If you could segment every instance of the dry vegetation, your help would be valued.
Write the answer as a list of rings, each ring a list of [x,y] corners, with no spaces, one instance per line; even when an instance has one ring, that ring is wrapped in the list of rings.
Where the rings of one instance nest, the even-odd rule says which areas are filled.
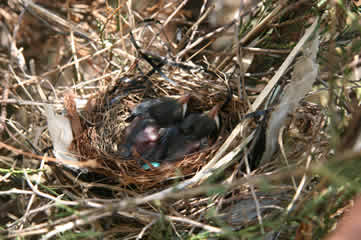
[[[360,22],[358,2],[272,0],[256,1],[200,1],[172,0],[168,1],[94,0],[29,1],[8,0],[0,2],[0,96],[1,101],[0,130],[0,238],[37,239],[307,239],[322,239],[333,229],[344,212],[352,206],[352,199],[360,190],[360,103]],[[118,146],[124,141],[125,120],[133,107],[144,99],[165,96],[176,97],[191,92],[190,111],[204,111],[231,98],[221,111],[222,128],[215,144],[180,161],[144,171],[136,161],[120,159]],[[54,155],[56,144],[48,128],[58,129],[61,135],[65,126],[58,122],[51,128],[49,111],[54,111],[70,123],[74,138],[68,149],[79,161],[66,160]],[[266,109],[271,111],[243,118],[249,113]]]

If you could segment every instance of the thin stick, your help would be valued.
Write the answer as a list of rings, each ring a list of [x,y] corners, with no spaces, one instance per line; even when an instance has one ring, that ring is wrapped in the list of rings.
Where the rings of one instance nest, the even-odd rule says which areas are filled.
[[[153,220],[148,224],[144,227],[143,227],[141,231],[138,235],[136,239],[137,240],[138,240],[142,239],[144,234],[150,227],[156,223],[158,219],[155,219]]]
[[[172,80],[167,77],[161,70],[160,67],[164,64],[158,65],[156,65],[152,60],[150,57],[143,53],[138,44],[137,44],[135,39],[131,31],[130,32],[130,39],[132,43],[138,52],[153,68],[154,69],[164,78],[170,83],[175,86],[179,85],[178,84]]]
[[[29,157],[29,158],[41,160],[44,158],[44,160],[51,162],[64,164],[67,165],[71,165],[81,167],[91,167],[95,168],[99,167],[99,164],[95,161],[97,160],[88,160],[84,162],[80,162],[68,160],[58,159],[50,157],[47,157],[41,156],[21,150],[6,144],[0,141],[0,149],[3,148],[4,148],[17,154]]]
[[[283,137],[283,133],[285,130],[285,126],[283,126],[280,130],[279,136],[278,137],[278,141],[280,148],[281,154],[283,157],[285,161],[287,167],[290,168],[288,160],[286,153],[284,149],[283,140],[282,135]],[[294,176],[291,176],[292,183],[295,190],[296,192],[297,190],[297,186]]]
[[[1,109],[0,126],[0,134],[2,134],[5,128],[7,112],[6,107],[7,103],[6,102],[8,99],[9,91],[8,76],[5,76],[6,79],[2,82],[4,82],[4,89],[2,97],[2,99],[0,100],[5,101],[1,103]]]
[[[164,215],[159,214],[145,210],[141,209],[137,210],[141,213],[158,217],[163,217],[168,220],[171,220],[185,223],[198,227],[202,228],[205,230],[212,232],[218,233],[222,233],[224,231],[220,228],[219,228],[204,224],[184,217],[179,217]]]
[[[264,227],[263,225],[263,221],[260,209],[260,205],[259,201],[255,192],[254,185],[252,184],[250,184],[251,193],[255,203],[257,216],[258,221],[260,225],[262,235],[266,234],[265,233]],[[246,168],[247,174],[245,177],[248,178],[248,175],[249,177],[251,173],[249,164],[247,155],[248,155],[247,151],[244,151],[244,156]]]
[[[299,198],[302,191],[305,185],[307,178],[306,172],[302,178],[300,183],[295,194],[294,195],[292,200],[288,206],[287,206],[286,210],[286,214],[289,214],[291,210],[292,210],[295,203],[298,199]],[[306,167],[305,169],[307,170],[309,169],[312,158],[312,154],[309,154],[307,158]]]
[[[27,172],[25,171],[24,170],[24,175],[27,183],[30,188],[32,189],[33,193],[34,193],[39,196],[56,202],[56,203],[65,205],[70,206],[76,206],[80,204],[78,202],[62,200],[55,197],[49,194],[48,194],[41,192],[32,184]]]
[[[188,51],[192,49],[205,40],[215,36],[217,34],[219,34],[225,31],[231,27],[234,23],[234,21],[229,24],[218,28],[202,37],[199,38],[194,42],[188,46],[183,50],[176,55],[176,58],[177,60],[183,57]]]
[[[175,15],[185,6],[188,1],[189,0],[183,0],[176,9],[166,20],[162,25],[161,28],[161,30],[155,35],[153,37],[150,41],[147,47],[147,49],[150,45],[151,46],[154,41],[162,31],[168,24]]]
[[[19,230],[22,230],[26,221],[26,220],[29,216],[29,212],[34,201],[36,196],[35,192],[34,192],[31,197],[27,205],[27,207],[24,216],[22,218],[22,222],[20,227]],[[40,170],[37,177],[35,185],[35,189],[38,189],[38,186],[40,182],[41,178],[43,174],[43,171],[41,171],[44,167],[45,163],[44,158],[41,162],[39,169]]]

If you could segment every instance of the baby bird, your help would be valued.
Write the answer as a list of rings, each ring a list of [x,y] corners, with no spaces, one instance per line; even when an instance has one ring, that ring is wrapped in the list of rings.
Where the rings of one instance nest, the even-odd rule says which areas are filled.
[[[126,120],[128,122],[132,121],[135,118],[140,116],[145,119],[149,118],[154,120],[160,127],[165,127],[176,124],[178,122],[182,121],[186,113],[187,108],[187,104],[190,98],[190,94],[188,94],[176,99],[165,97],[149,100],[141,103],[133,110],[131,114]]]
[[[186,155],[193,153],[201,149],[201,141],[194,139],[184,135],[180,130],[179,126],[173,126],[169,128],[162,129],[162,134],[156,146],[149,151],[145,153],[142,157],[152,162],[152,164],[155,162],[171,162],[176,161],[182,159]]]
[[[216,136],[220,127],[220,122],[218,114],[221,105],[217,105],[207,112],[203,113],[195,113],[191,114],[184,119],[180,126],[181,132],[186,136],[192,139],[197,140],[201,140],[204,138],[212,137],[212,138]]]
[[[201,149],[209,144],[209,138],[214,138],[217,134],[219,127],[219,116],[218,118],[219,105],[217,105],[208,112],[204,113],[194,113],[185,118],[182,123],[161,130],[161,136],[156,146],[149,151],[143,154],[143,158],[153,162],[164,162],[162,161],[170,162],[182,159],[186,155],[191,154]]]
[[[137,116],[127,128],[125,132],[125,144],[122,145],[123,148],[121,152],[121,156],[127,158],[132,156],[134,149],[138,154],[142,154],[155,146],[157,142],[160,137],[159,132],[159,127],[153,119],[145,119]]]
[[[131,156],[135,150],[140,155],[154,148],[160,136],[160,129],[177,123],[183,120],[186,112],[188,102],[190,98],[190,95],[186,95],[177,99],[163,97],[163,98],[154,99],[140,103],[132,112],[130,116],[126,120],[127,122],[132,121],[132,123],[127,127],[125,135],[126,136],[125,143],[121,152],[121,156],[127,158]]]

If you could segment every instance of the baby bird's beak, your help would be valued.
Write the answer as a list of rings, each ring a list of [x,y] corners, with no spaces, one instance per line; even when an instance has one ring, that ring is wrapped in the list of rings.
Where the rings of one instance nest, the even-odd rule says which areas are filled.
[[[207,112],[207,116],[212,119],[216,122],[217,128],[218,130],[220,127],[220,123],[219,114],[218,114],[220,110],[221,106],[220,104],[216,104],[211,110]]]

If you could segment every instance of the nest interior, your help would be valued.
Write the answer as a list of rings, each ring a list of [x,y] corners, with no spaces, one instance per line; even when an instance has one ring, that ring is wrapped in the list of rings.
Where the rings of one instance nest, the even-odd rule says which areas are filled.
[[[100,92],[94,99],[89,100],[88,105],[85,111],[81,113],[83,121],[84,131],[80,137],[75,140],[75,145],[82,159],[96,159],[100,166],[96,169],[89,169],[87,170],[100,172],[108,176],[112,176],[125,186],[130,184],[134,184],[139,188],[145,190],[158,184],[162,183],[171,178],[188,176],[197,172],[214,154],[220,145],[237,123],[238,115],[233,109],[238,102],[232,101],[224,102],[231,96],[226,84],[223,80],[215,79],[209,73],[201,72],[194,76],[189,76],[189,80],[184,81],[182,85],[174,86],[168,83],[158,75],[147,79],[143,79],[134,75],[120,78],[115,84],[111,84],[104,92]],[[144,170],[135,159],[124,159],[120,156],[118,146],[124,142],[125,129],[129,124],[124,121],[129,115],[132,108],[146,99],[155,98],[163,96],[178,97],[186,93],[191,93],[191,98],[188,105],[187,114],[194,112],[201,112],[209,110],[217,103],[225,104],[220,113],[221,122],[221,126],[217,140],[210,146],[192,154],[186,156],[182,159],[175,162],[167,163],[162,163],[159,167],[149,170]],[[177,69],[184,76],[193,74],[180,69]],[[203,87],[204,83],[208,83],[208,87]],[[128,80],[132,84],[126,83]],[[188,90],[193,87],[193,91]],[[133,85],[137,85],[136,89]]]

